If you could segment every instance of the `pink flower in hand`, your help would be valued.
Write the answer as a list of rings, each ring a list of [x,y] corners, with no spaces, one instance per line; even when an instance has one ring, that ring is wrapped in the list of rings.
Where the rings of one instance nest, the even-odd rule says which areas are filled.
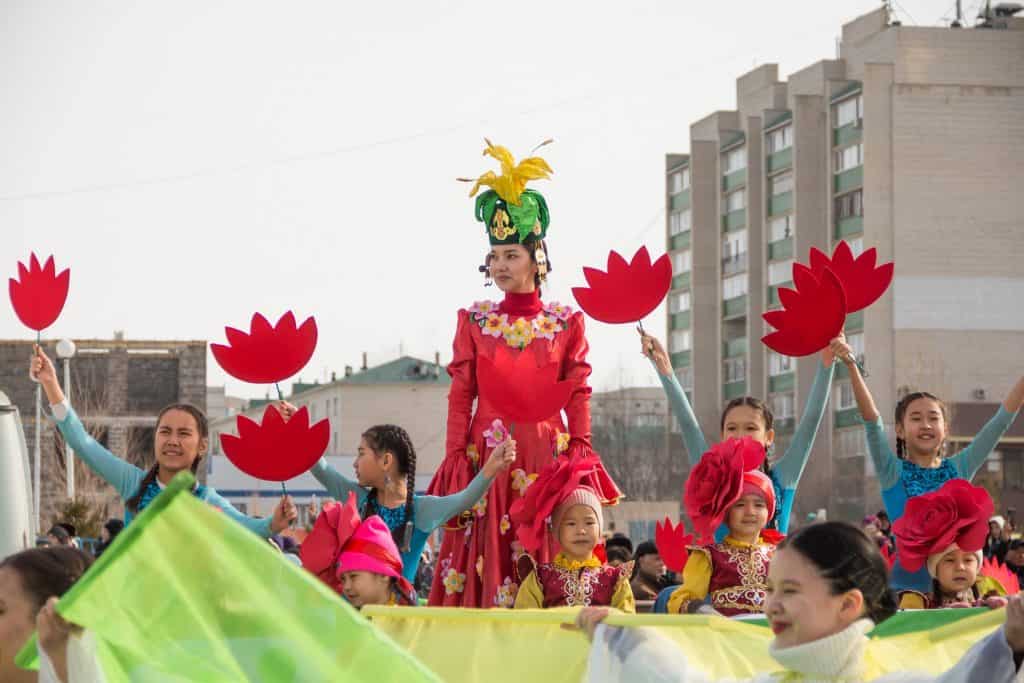
[[[491,448],[497,447],[508,439],[508,430],[500,419],[495,419],[492,423],[491,428],[482,432],[486,439],[486,445]]]

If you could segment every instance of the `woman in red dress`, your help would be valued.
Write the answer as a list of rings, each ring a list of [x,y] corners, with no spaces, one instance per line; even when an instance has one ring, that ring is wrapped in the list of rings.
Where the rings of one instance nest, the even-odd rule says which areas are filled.
[[[504,294],[502,302],[480,301],[458,312],[453,359],[447,370],[452,378],[447,425],[446,456],[428,488],[428,494],[443,495],[464,489],[497,445],[507,438],[515,438],[517,461],[498,475],[485,497],[470,511],[447,523],[429,600],[430,605],[512,608],[518,588],[516,562],[524,551],[516,539],[516,530],[509,516],[509,507],[524,493],[550,458],[576,453],[598,459],[591,446],[587,351],[583,315],[555,302],[542,303],[540,287],[550,269],[544,240],[549,224],[548,208],[542,194],[525,187],[527,181],[547,177],[551,170],[539,156],[525,159],[516,166],[507,149],[489,144],[486,153],[502,162],[502,176],[489,172],[478,179],[471,196],[483,185],[491,187],[476,199],[476,218],[485,224],[491,247],[483,270]],[[564,410],[569,428],[558,413],[534,425],[515,422],[513,435],[488,396],[478,393],[476,359],[481,355],[493,359],[500,346],[503,353],[530,354],[539,367],[555,362],[559,367],[559,380],[575,381],[575,388]],[[614,504],[622,495],[598,461],[596,473],[588,484],[600,495],[603,504]],[[542,548],[533,559],[539,563],[551,561],[553,548]]]

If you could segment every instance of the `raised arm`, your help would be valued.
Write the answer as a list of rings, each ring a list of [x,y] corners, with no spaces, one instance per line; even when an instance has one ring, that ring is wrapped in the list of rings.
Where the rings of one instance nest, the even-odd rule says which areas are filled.
[[[325,487],[329,496],[338,501],[345,501],[350,493],[354,493],[357,498],[357,506],[362,506],[368,493],[366,489],[360,486],[357,481],[346,476],[327,463],[326,457],[321,457],[309,471],[319,483]]]
[[[642,351],[651,361],[655,367],[673,413],[680,428],[691,467],[697,463],[709,447],[690,404],[672,368],[669,356],[660,341],[651,336],[641,333]]]
[[[259,518],[249,517],[238,510],[226,499],[212,488],[207,488],[207,493],[205,499],[207,503],[219,509],[231,518],[263,538],[268,538],[273,534],[272,527],[273,517]]]
[[[772,468],[782,488],[796,488],[809,458],[820,423],[825,412],[834,373],[834,366],[830,352],[826,351],[828,355],[818,367],[801,418],[788,449],[774,464]]]
[[[1015,419],[1017,412],[1008,412],[1005,401],[999,408],[996,413],[979,431],[969,445],[956,455],[951,458],[952,464],[956,467],[958,475],[964,479],[971,480],[986,460]]]

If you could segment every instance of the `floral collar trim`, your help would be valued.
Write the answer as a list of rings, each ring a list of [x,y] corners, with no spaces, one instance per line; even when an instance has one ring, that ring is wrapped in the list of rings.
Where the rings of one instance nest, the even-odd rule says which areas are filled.
[[[574,312],[571,307],[554,302],[544,303],[540,312],[533,318],[521,317],[510,322],[508,314],[499,312],[499,304],[492,301],[477,301],[468,310],[472,321],[479,325],[483,334],[497,338],[502,337],[509,346],[523,350],[536,338],[553,340],[556,334],[566,329],[568,320]]]
[[[584,568],[599,568],[603,565],[599,559],[592,555],[586,560],[573,560],[567,557],[563,552],[559,552],[554,559],[553,564],[561,569],[574,572]]]

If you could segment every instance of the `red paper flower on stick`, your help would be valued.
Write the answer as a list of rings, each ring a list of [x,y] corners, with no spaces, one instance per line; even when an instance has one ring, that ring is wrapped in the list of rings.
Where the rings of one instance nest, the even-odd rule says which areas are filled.
[[[575,386],[574,382],[567,380],[559,381],[559,365],[553,362],[541,367],[536,367],[534,354],[521,353],[504,353],[499,350],[493,360],[481,355],[477,362],[477,377],[480,395],[487,396],[501,417],[512,423],[536,423],[547,419],[558,413],[567,403]]]
[[[890,262],[876,267],[877,252],[875,248],[868,249],[855,259],[847,242],[842,240],[836,246],[831,257],[814,247],[810,251],[810,269],[820,281],[826,269],[831,270],[839,280],[845,293],[847,314],[859,311],[867,307],[883,295],[891,283],[894,273],[894,264]]]
[[[58,276],[52,254],[46,261],[42,268],[36,256],[33,252],[29,260],[29,268],[18,262],[19,279],[9,278],[9,293],[11,302],[16,314],[23,324],[38,332],[50,326],[61,313],[68,294],[70,281],[70,269],[65,269]]]
[[[832,339],[840,334],[845,323],[846,305],[843,288],[835,274],[829,269],[825,270],[820,278],[815,276],[809,268],[798,263],[793,264],[794,289],[783,288],[779,290],[779,297],[784,309],[765,312],[762,318],[777,330],[761,338],[764,344],[778,353],[789,356],[806,356],[817,352],[827,347]]]
[[[629,264],[615,250],[609,253],[606,272],[587,267],[582,269],[590,287],[577,287],[572,290],[578,304],[591,318],[607,323],[629,323],[639,321],[659,306],[671,287],[672,267],[667,253],[652,264],[647,248],[641,246]]]
[[[283,482],[309,470],[326,451],[330,435],[329,421],[325,419],[310,427],[308,410],[303,406],[286,423],[274,405],[267,405],[260,425],[241,414],[236,418],[239,436],[222,434],[220,438],[224,453],[233,464],[245,473],[263,480]]]
[[[693,544],[693,536],[685,533],[685,529],[681,521],[674,525],[667,516],[664,521],[656,524],[655,544],[662,559],[669,570],[676,573],[682,573],[688,558],[687,546]]]
[[[258,384],[271,384],[294,376],[308,363],[315,349],[317,341],[317,326],[313,317],[309,317],[297,328],[294,313],[287,311],[273,328],[260,312],[253,315],[249,334],[227,326],[225,332],[229,345],[211,344],[212,353],[219,364],[227,373],[242,381]]]

